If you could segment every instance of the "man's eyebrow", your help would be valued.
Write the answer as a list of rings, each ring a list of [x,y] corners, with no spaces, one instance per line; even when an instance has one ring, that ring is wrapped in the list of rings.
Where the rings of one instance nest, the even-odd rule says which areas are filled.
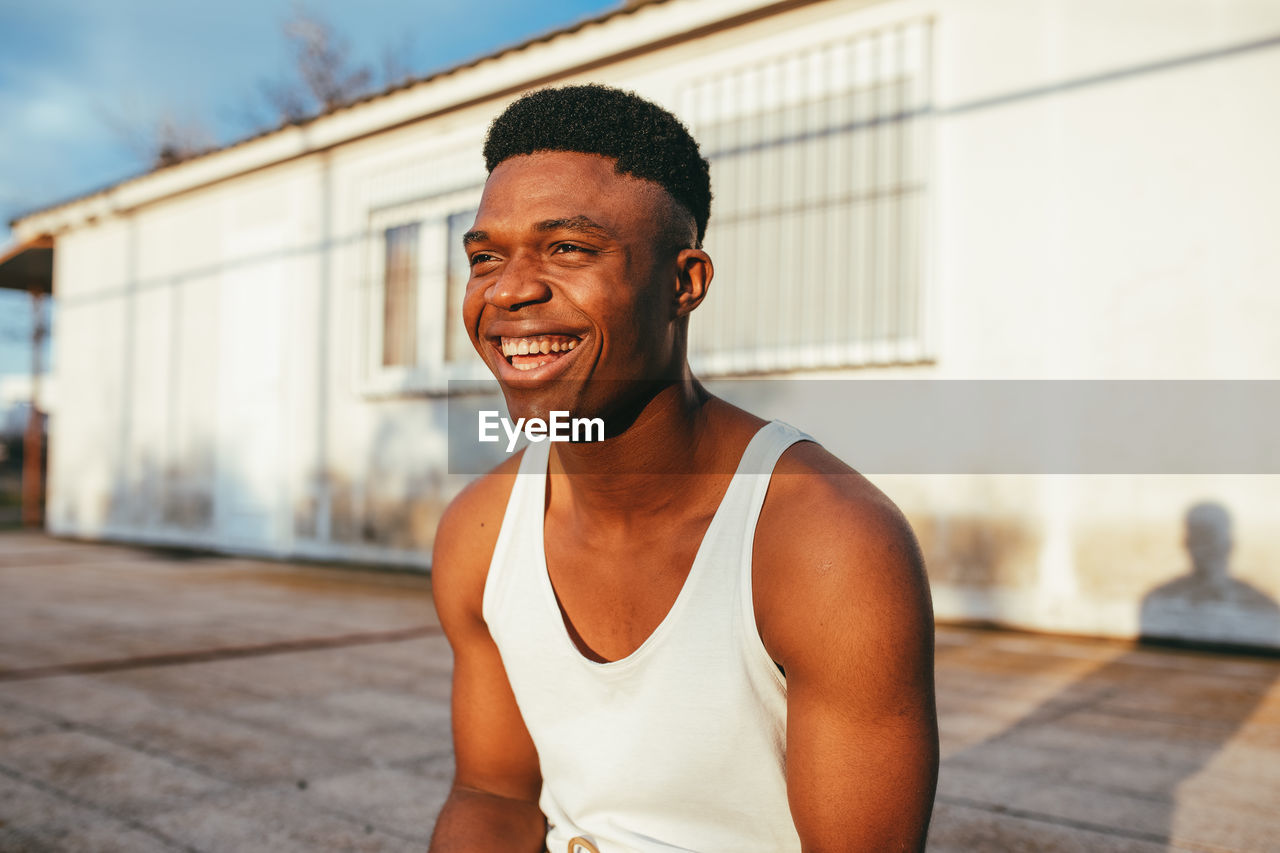
[[[473,230],[467,232],[463,235],[462,242],[464,247],[479,242],[483,242],[489,239],[488,233],[482,230]]]
[[[579,214],[573,217],[547,220],[535,224],[534,229],[540,232],[547,232],[559,230],[573,231],[603,238],[610,239],[614,237],[613,232],[584,215]]]

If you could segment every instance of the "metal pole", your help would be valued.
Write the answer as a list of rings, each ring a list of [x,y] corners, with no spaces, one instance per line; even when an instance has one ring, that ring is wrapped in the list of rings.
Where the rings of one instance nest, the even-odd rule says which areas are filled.
[[[42,527],[44,517],[43,414],[39,406],[39,385],[42,368],[41,358],[43,341],[47,331],[43,318],[43,294],[34,284],[31,289],[33,316],[31,386],[31,398],[27,425],[24,437],[24,457],[22,481],[22,522],[24,527]]]

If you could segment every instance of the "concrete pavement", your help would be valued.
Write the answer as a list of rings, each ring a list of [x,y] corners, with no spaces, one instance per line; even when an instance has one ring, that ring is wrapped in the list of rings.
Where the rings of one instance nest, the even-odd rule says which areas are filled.
[[[449,652],[437,626],[426,577],[178,555],[60,541],[27,534],[0,535],[0,831],[0,850],[398,851],[424,849],[452,772],[448,722]]]
[[[0,533],[0,851],[423,851],[453,771],[448,724],[449,653],[435,619],[426,577],[184,554]],[[1127,644],[939,627],[938,679],[944,760],[930,850],[1280,850],[1280,660],[1134,648]]]

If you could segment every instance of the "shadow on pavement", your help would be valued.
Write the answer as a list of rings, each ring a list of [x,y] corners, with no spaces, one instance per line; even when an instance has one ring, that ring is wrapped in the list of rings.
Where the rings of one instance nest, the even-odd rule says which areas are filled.
[[[1191,571],[1149,592],[1141,607],[1142,643],[1085,673],[1002,731],[945,759],[939,802],[983,810],[992,820],[966,819],[962,827],[950,822],[934,849],[1080,849],[1148,850],[1179,849],[1263,849],[1274,842],[1274,823],[1249,816],[1269,812],[1267,786],[1251,784],[1269,753],[1241,744],[1211,778],[1198,783],[1196,778],[1221,757],[1268,694],[1277,673],[1271,662],[1218,652],[1255,650],[1280,633],[1280,607],[1254,586],[1230,577],[1231,525],[1228,510],[1214,502],[1193,505],[1185,516],[1185,545],[1191,561]],[[1155,646],[1171,644],[1216,649],[1170,653]]]

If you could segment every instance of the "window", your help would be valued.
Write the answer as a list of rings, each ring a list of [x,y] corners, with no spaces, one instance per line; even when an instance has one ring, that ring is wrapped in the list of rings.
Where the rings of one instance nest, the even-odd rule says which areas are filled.
[[[716,263],[716,285],[690,325],[690,358],[701,371],[718,374],[920,361],[925,357],[923,302],[926,206],[928,201],[927,149],[929,23],[915,22],[723,72],[694,83],[684,94],[683,111],[710,162],[715,200],[705,245]]]
[[[420,227],[418,223],[389,228],[384,232],[385,258],[383,277],[384,292],[382,366],[413,366],[417,361],[417,332],[418,248]]]
[[[365,313],[366,363],[363,372],[366,393],[444,392],[450,379],[485,378],[489,373],[473,349],[462,322],[461,311],[469,269],[460,240],[473,221],[481,188],[477,186],[371,212],[370,217],[370,271]]]

